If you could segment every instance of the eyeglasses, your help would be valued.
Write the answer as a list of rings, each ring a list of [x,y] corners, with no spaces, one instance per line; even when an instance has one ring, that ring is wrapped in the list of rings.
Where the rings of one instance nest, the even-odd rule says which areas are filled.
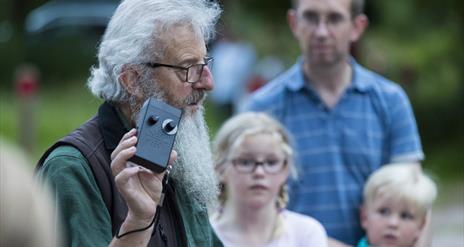
[[[207,66],[211,69],[212,65],[213,59],[212,57],[207,57],[205,58],[204,59],[205,63],[201,64],[193,64],[189,66],[185,67],[181,66],[167,64],[148,62],[149,63],[144,63],[144,65],[154,68],[159,67],[166,67],[184,70],[186,73],[185,82],[190,83],[194,83],[198,82],[201,78],[204,67]]]
[[[314,29],[318,28],[321,22],[324,23],[325,27],[328,29],[332,29],[342,24],[348,20],[348,17],[340,13],[333,13],[326,16],[321,16],[316,12],[308,11],[301,13],[303,14],[299,17],[312,29]]]
[[[271,174],[275,174],[281,171],[287,164],[287,163],[286,159],[280,160],[274,159],[276,160],[270,160],[258,161],[251,159],[237,158],[239,159],[234,159],[231,161],[236,170],[241,173],[250,173],[254,172],[257,168],[257,167],[261,165],[266,173]]]

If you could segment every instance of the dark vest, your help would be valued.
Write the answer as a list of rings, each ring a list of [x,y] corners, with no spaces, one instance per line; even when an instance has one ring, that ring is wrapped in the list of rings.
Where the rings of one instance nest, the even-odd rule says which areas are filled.
[[[126,205],[115,185],[114,178],[111,171],[110,164],[111,163],[110,156],[122,137],[128,130],[125,129],[113,106],[108,103],[104,103],[99,109],[98,114],[89,120],[74,131],[57,142],[45,152],[38,163],[37,169],[40,169],[51,152],[58,147],[63,145],[72,146],[80,151],[89,163],[107,209],[111,217],[112,227],[112,234],[115,235],[125,218],[128,210]],[[158,226],[153,233],[148,246],[187,246],[185,231],[180,213],[175,200],[175,191],[172,185],[168,185],[166,195],[163,206],[160,213],[160,218]]]

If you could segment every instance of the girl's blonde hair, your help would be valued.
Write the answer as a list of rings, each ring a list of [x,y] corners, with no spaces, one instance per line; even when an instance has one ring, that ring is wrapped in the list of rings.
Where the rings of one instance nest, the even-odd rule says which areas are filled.
[[[293,164],[293,151],[291,145],[292,142],[290,136],[284,127],[276,120],[264,113],[249,112],[234,116],[224,123],[217,133],[213,143],[214,164],[216,172],[220,177],[225,170],[232,150],[238,145],[240,145],[245,137],[258,134],[269,134],[277,139],[281,143],[281,147],[285,155],[292,176],[296,178],[296,170]],[[288,202],[288,193],[286,189],[286,185],[283,185],[278,196],[277,206],[281,209],[285,207]],[[219,197],[219,202],[223,205],[226,199],[224,184],[221,184],[221,189]]]

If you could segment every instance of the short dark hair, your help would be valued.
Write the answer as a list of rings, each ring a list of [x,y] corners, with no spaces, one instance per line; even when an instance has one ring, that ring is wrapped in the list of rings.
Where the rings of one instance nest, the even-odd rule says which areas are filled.
[[[351,3],[351,9],[350,9],[352,17],[354,18],[354,17],[359,15],[363,13],[364,11],[364,7],[365,1],[363,0],[352,0]],[[292,0],[292,7],[293,9],[297,9],[299,2],[299,0]]]

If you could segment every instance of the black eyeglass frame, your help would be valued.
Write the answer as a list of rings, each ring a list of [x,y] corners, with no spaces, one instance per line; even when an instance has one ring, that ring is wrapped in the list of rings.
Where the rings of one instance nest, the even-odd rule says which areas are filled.
[[[167,67],[171,68],[184,70],[186,71],[185,82],[193,84],[196,83],[201,80],[202,74],[205,66],[209,66],[210,67],[214,59],[213,57],[205,57],[204,59],[205,63],[201,64],[193,64],[186,67],[181,66],[177,65],[165,64],[161,63],[149,62],[143,63],[143,64],[152,68],[163,67]],[[201,70],[199,74],[198,79],[194,81],[190,81],[188,80],[191,67],[192,68],[197,66],[201,66]]]
[[[264,164],[270,161],[267,160],[263,161],[259,161],[248,159],[232,159],[231,162],[235,169],[239,172],[245,174],[249,174],[255,172],[258,166],[262,166],[264,171],[268,174],[272,174],[273,175],[277,174],[283,170],[288,164],[288,163],[287,159],[280,160],[279,162],[283,163],[280,169],[275,171],[276,172],[269,172],[266,167],[268,167]],[[253,167],[250,171],[240,170],[238,163],[239,160],[246,160],[253,161]]]

